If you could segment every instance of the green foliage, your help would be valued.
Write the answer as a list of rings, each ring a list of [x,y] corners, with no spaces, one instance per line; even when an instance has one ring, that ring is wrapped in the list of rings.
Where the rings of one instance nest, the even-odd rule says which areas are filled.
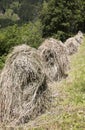
[[[8,27],[4,29],[0,30],[0,55],[2,55],[6,53],[7,54],[9,52],[10,48],[11,48],[16,45],[23,44],[27,44],[33,47],[38,47],[39,45],[42,41],[42,27],[39,21],[38,21],[34,23],[29,22],[31,23],[27,24],[26,24],[20,27],[19,27],[16,25]]]
[[[85,29],[85,15],[84,17],[85,9],[85,4],[84,0],[80,1],[82,0],[75,0],[69,1],[65,0],[61,1],[63,0],[50,0],[50,1],[46,3],[47,2],[44,2],[40,17],[41,19],[41,20],[43,27],[43,36],[45,37],[57,35],[59,36],[61,40],[66,40],[64,39],[72,35],[73,34],[77,33],[78,30],[84,31]],[[65,36],[62,36],[63,35]]]
[[[33,47],[37,48],[39,46],[43,39],[42,38],[42,26],[40,22],[38,21],[34,23],[34,24],[30,22],[29,24],[26,24],[20,28],[21,39],[22,43],[25,43]]]
[[[0,22],[1,27],[3,28],[5,26],[3,25],[8,26],[12,24],[18,23],[19,25],[23,23],[26,23],[30,21],[35,21],[38,17],[39,12],[41,8],[42,2],[42,0],[10,0],[12,1],[8,0],[1,0],[0,3],[0,21],[3,20],[3,22]],[[7,20],[8,20],[10,21],[6,23]]]
[[[0,68],[1,70],[4,66],[6,58],[6,56],[2,55],[4,56],[0,56]]]
[[[19,30],[17,26],[17,25],[12,26],[14,27],[8,27],[0,31],[0,55],[7,54],[8,53],[10,48],[18,44],[19,44],[21,39],[20,40]]]
[[[7,55],[11,48],[17,45],[24,44],[26,44],[33,47],[37,48],[39,46],[43,39],[42,38],[42,27],[40,21],[36,21],[35,23],[31,23],[31,22],[27,24],[22,25],[24,26],[19,27],[18,25],[10,26],[6,28],[0,30],[0,57],[1,55],[0,62],[0,68],[2,67],[4,62],[2,61],[3,59],[2,55]]]

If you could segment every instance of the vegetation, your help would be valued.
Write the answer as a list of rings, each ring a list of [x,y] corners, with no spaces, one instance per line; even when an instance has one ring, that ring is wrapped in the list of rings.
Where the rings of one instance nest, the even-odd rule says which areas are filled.
[[[26,0],[1,0],[0,3],[0,24],[1,28],[4,27],[9,26],[7,25],[12,25],[16,23],[20,25],[24,23],[28,23],[30,21],[35,21],[37,19],[39,12],[39,11],[41,7],[42,0],[28,0],[30,1]]]
[[[24,25],[20,27],[17,25],[10,26],[6,28],[0,30],[0,67],[1,69],[4,64],[4,58],[2,57],[5,57],[11,49],[13,47],[17,45],[24,44],[26,44],[36,48],[40,45],[40,42],[41,44],[43,39],[42,36],[42,30],[41,23],[38,21],[34,22],[36,23],[29,22],[31,23],[25,24]]]
[[[40,17],[41,17],[41,21],[43,26],[43,36],[46,37],[53,36],[60,39],[64,41],[66,38],[78,32],[78,30],[80,30],[84,32],[85,28],[85,15],[84,17],[85,9],[85,1],[83,0],[73,0],[69,1],[65,0],[61,1],[63,0],[49,0],[49,2],[45,2],[44,1],[43,6]]]

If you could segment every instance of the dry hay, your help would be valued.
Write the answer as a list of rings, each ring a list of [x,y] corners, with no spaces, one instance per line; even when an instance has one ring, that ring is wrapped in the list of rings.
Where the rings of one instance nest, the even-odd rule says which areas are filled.
[[[62,42],[52,38],[48,38],[50,39],[46,39],[38,49],[38,51],[42,59],[44,68],[45,70],[48,81],[58,81],[62,79],[62,78],[66,78],[68,74],[69,66],[69,60],[67,55],[67,51],[66,48]]]
[[[80,31],[79,30],[78,34],[73,37],[69,38],[65,41],[65,45],[68,51],[68,55],[72,55],[76,53],[78,50],[78,48],[83,41],[83,33]]]
[[[83,42],[84,36],[82,32],[80,30],[76,36],[75,34],[75,40],[79,43],[77,44],[81,44]]]
[[[9,55],[4,68],[2,71],[0,79],[0,110],[0,121],[5,123],[8,124],[18,125],[22,123],[26,123],[30,120],[43,113],[49,108],[50,102],[50,95],[46,82],[46,77],[43,71],[43,68],[40,59],[39,55],[38,55],[36,50],[26,45],[21,45],[23,46],[18,46],[14,48],[13,52]]]
[[[68,38],[65,42],[66,43],[64,43],[68,51],[68,55],[72,55],[76,53],[78,50],[79,43],[76,41],[74,37],[70,37],[72,38]]]

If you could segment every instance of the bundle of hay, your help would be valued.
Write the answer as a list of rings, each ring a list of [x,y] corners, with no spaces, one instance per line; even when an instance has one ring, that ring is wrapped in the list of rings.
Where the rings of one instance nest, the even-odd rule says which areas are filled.
[[[46,82],[46,77],[43,71],[43,69],[39,55],[35,52],[37,51],[26,45],[21,45],[23,46],[18,46],[14,48],[13,52],[9,55],[4,68],[2,71],[0,78],[0,119],[1,122],[8,123],[16,125],[18,125],[22,123],[26,123],[30,120],[43,113],[48,109],[50,104],[49,105],[50,96],[48,88]]]
[[[76,36],[75,34],[75,40],[79,43],[77,44],[81,44],[83,41],[84,37],[82,32],[80,30]]]
[[[78,48],[79,44],[75,38],[76,37],[70,37],[72,38],[68,38],[65,42],[66,43],[64,43],[68,51],[68,55],[72,55],[76,53],[78,50]]]
[[[83,34],[80,30],[78,33],[78,34],[73,37],[67,39],[65,42],[66,47],[68,51],[68,55],[72,55],[76,53],[78,50],[78,48],[83,41]]]
[[[57,81],[62,79],[63,78],[67,77],[67,73],[69,69],[69,60],[67,55],[67,51],[66,48],[62,42],[54,39],[52,38],[48,38],[50,39],[46,39],[38,49],[38,51],[42,59],[43,63],[44,69],[46,73],[48,81]]]

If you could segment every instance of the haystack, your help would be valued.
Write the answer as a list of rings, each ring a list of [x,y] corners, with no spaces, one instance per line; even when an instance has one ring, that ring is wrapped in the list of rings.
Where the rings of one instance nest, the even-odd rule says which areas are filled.
[[[77,34],[73,37],[67,39],[65,42],[66,47],[68,51],[68,55],[71,55],[75,54],[78,50],[78,48],[83,41],[83,34],[80,30],[78,33],[79,34]]]
[[[72,55],[76,53],[78,50],[79,43],[78,43],[76,39],[75,41],[75,37],[70,37],[72,38],[68,38],[65,42],[66,43],[64,43],[68,51],[68,55]]]
[[[44,70],[45,70],[48,81],[58,81],[62,79],[62,78],[66,78],[68,73],[69,67],[69,60],[67,55],[67,51],[66,48],[62,42],[52,38],[48,38],[50,39],[46,39],[38,49],[38,51],[41,57],[43,62]]]
[[[43,71],[43,69],[39,55],[38,55],[36,50],[26,45],[21,45],[23,46],[18,46],[14,48],[13,52],[9,55],[4,68],[2,71],[0,79],[0,110],[0,121],[6,123],[10,124],[17,125],[21,124],[26,123],[30,120],[45,112],[49,107],[50,103],[50,96],[48,88],[46,82],[46,77]]]
[[[82,32],[80,30],[76,36],[75,34],[75,39],[78,43],[79,44],[83,43],[84,36]]]

